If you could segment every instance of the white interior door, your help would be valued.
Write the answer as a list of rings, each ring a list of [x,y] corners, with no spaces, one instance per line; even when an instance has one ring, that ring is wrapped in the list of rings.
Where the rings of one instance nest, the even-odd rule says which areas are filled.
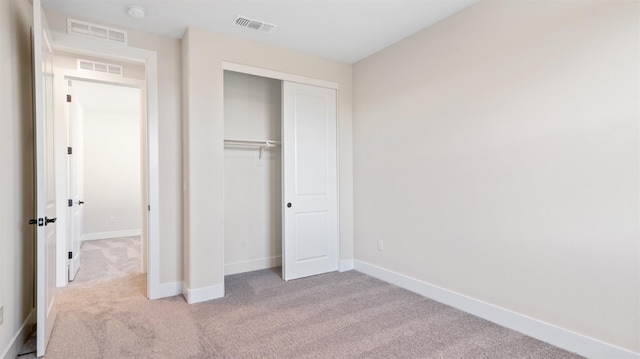
[[[70,254],[69,257],[69,272],[68,270],[69,281],[73,281],[78,271],[80,264],[80,247],[83,230],[83,205],[82,196],[83,190],[82,167],[83,161],[82,110],[73,89],[73,82],[68,80],[67,116],[68,132],[68,146],[70,150],[67,157],[69,205],[68,210],[68,246]]]
[[[305,277],[338,270],[338,227],[337,204],[337,124],[336,91],[331,89],[283,81],[282,97],[283,123],[282,122],[283,185],[283,279],[288,280]]]
[[[56,316],[55,296],[56,278],[56,251],[55,196],[54,157],[53,105],[53,55],[47,35],[49,33],[39,0],[33,0],[34,23],[33,28],[34,99],[34,108],[36,135],[36,181],[38,226],[37,233],[37,329],[37,357],[43,356],[51,334]]]

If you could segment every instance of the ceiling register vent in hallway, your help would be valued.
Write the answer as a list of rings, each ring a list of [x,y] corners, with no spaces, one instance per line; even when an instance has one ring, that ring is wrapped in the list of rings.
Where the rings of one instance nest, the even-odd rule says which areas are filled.
[[[254,19],[240,15],[238,15],[234,22],[235,25],[262,32],[270,33],[277,25]]]
[[[127,44],[127,32],[120,30],[69,18],[67,20],[67,29],[69,34],[73,34],[101,39],[121,44]]]

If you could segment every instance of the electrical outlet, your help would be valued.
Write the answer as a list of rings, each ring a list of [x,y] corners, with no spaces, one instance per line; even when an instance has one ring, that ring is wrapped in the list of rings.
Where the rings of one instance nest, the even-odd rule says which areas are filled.
[[[3,323],[4,318],[3,313],[3,305],[0,305],[0,327]]]
[[[383,251],[383,240],[378,240],[378,245],[377,243],[378,249],[379,251]]]
[[[116,222],[116,218],[115,216],[111,216],[110,219],[110,223],[114,223]]]

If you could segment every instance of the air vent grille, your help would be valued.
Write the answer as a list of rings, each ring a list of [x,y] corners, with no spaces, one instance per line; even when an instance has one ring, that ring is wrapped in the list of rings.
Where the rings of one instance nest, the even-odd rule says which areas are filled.
[[[78,70],[95,71],[93,72],[105,73],[114,75],[123,76],[123,66],[121,65],[105,63],[79,59],[77,61],[77,66]]]
[[[262,32],[266,33],[270,33],[277,25],[269,23],[262,21],[253,19],[242,15],[238,15],[234,22],[235,25],[253,30]]]
[[[127,32],[120,30],[99,25],[68,18],[67,20],[68,26],[68,33],[100,39],[121,44],[127,44]]]

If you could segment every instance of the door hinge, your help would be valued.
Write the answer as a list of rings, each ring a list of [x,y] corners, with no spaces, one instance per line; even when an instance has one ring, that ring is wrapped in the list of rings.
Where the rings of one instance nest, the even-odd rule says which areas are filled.
[[[44,226],[44,219],[42,218],[38,218],[38,226],[40,227]]]
[[[148,211],[150,211],[150,205],[148,205]]]
[[[68,207],[72,207],[73,205],[73,201],[72,199],[68,199]]]
[[[66,97],[66,102],[70,103],[71,101],[72,103],[72,96],[69,94],[67,94]]]
[[[72,259],[73,257],[72,253],[70,250],[68,253],[68,259]]]
[[[72,154],[72,147],[67,147],[67,154],[70,155]]]

